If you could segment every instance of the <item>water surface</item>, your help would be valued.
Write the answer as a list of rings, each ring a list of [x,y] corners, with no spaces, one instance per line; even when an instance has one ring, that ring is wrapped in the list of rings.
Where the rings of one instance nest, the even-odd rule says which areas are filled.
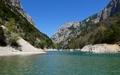
[[[85,53],[77,51],[73,52],[65,51],[55,51],[53,52],[49,52],[46,54],[38,55],[20,56],[10,56],[0,57],[0,75],[120,75],[120,54],[99,54]]]

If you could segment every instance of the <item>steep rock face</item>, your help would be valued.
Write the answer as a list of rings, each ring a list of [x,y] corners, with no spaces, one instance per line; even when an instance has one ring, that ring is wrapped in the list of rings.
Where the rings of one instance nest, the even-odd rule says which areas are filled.
[[[80,22],[79,21],[77,27],[75,22],[72,23],[72,25],[69,25],[69,23],[64,25],[65,26],[61,26],[58,30],[56,34],[51,37],[53,38],[51,38],[54,43],[58,43],[59,44],[61,48],[65,45],[66,45],[70,42],[75,40],[73,39],[77,39],[75,38],[80,36],[83,29],[87,27],[95,24],[105,19],[106,19],[114,14],[119,11],[120,11],[120,0],[111,0],[109,3],[101,12],[91,16],[84,20]],[[70,28],[74,28],[73,27],[75,28],[72,30],[68,29]],[[67,32],[63,32],[66,31],[67,30]],[[61,38],[62,36],[62,40]],[[58,36],[59,35],[61,36]]]
[[[115,13],[120,11],[120,0],[111,0],[109,4],[105,7],[101,13],[98,14],[101,14],[100,18],[101,20],[105,19],[114,14],[115,14]]]
[[[67,40],[70,35],[74,29],[76,29],[79,25],[80,27],[80,23],[78,22],[68,22],[66,23],[58,29],[57,33],[54,35],[52,37],[54,43],[61,43],[59,42],[63,41]]]
[[[31,24],[35,26],[34,22],[30,16],[24,11],[21,4],[20,5],[20,0],[10,0],[11,4],[15,7],[20,14],[28,20]]]
[[[64,45],[68,44],[68,42],[72,40],[73,39],[74,39],[79,35],[80,35],[82,28],[86,27],[86,26],[94,24],[99,22],[100,20],[100,15],[98,14],[96,14],[80,22],[68,22],[59,28],[55,35],[54,34],[51,38],[53,42],[59,44]]]
[[[4,43],[0,43],[0,46],[8,45],[15,46],[17,45],[18,46],[18,44],[16,44],[16,42],[18,39],[18,37],[20,37],[24,39],[24,40],[28,42],[35,47],[40,48],[46,48],[44,47],[50,48],[52,44],[53,44],[51,40],[48,36],[41,32],[32,24],[27,20],[29,19],[24,16],[26,16],[19,2],[19,0],[0,0],[0,4],[1,2],[0,7],[0,42],[2,42]],[[23,13],[23,15],[20,14]]]

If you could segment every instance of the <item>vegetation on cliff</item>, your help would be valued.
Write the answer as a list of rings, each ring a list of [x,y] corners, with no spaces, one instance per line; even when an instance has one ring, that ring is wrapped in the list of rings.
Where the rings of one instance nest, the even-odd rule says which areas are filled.
[[[19,13],[16,8],[11,5],[11,4],[4,1],[5,0],[0,0],[0,4],[1,2],[0,7],[0,41],[4,42],[5,43],[7,44],[5,45],[10,45],[15,41],[17,40],[19,36],[20,36],[34,46],[38,48],[50,48],[54,45],[53,44],[51,40],[48,36],[42,33],[36,28],[28,22],[28,20]],[[6,29],[4,29],[1,27],[2,25],[6,27]],[[1,46],[3,44],[1,43],[0,43]]]
[[[120,12],[117,13],[107,19],[104,20],[96,24],[88,26],[82,28],[81,33],[78,37],[77,35],[77,38],[71,40],[71,42],[70,40],[68,44],[63,47],[64,48],[69,48],[67,49],[71,48],[75,49],[73,48],[81,48],[86,45],[93,44],[105,43],[112,44],[120,44]]]

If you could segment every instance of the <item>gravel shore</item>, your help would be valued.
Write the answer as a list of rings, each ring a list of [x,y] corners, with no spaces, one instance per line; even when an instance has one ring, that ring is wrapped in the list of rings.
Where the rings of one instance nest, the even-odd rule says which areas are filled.
[[[21,51],[17,49],[13,48],[10,46],[0,47],[0,56],[4,56],[15,55],[27,55],[36,54],[40,54],[47,53],[42,49],[40,49],[36,48],[23,39],[21,38],[16,42],[20,43],[18,44],[21,45]]]

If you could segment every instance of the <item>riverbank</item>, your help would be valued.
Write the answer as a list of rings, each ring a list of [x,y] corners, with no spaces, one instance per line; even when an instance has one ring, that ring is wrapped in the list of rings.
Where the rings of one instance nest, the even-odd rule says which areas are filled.
[[[37,50],[33,49],[33,51],[29,51],[29,47],[26,51],[20,51],[16,49],[11,47],[12,46],[7,46],[5,47],[0,47],[0,56],[7,56],[20,55],[27,55],[38,54],[42,54],[46,53],[46,52],[40,49]]]
[[[81,51],[86,52],[99,53],[120,53],[120,46],[116,44],[97,44],[95,45],[87,45],[81,49]]]
[[[0,56],[9,56],[22,55],[33,55],[40,54],[44,54],[46,52],[40,53],[42,52],[2,52],[1,51]]]
[[[45,51],[58,51],[58,49],[45,49]]]
[[[40,54],[47,53],[42,49],[40,49],[36,48],[23,39],[21,38],[16,42],[20,45],[19,49],[20,47],[20,50],[16,48],[16,49],[10,46],[0,47],[0,56],[4,56],[15,55],[27,55],[36,54]]]

